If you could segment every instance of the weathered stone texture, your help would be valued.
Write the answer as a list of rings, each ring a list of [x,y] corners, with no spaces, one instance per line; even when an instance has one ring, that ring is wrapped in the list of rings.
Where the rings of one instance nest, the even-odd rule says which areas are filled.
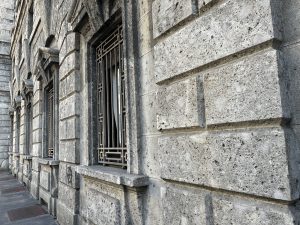
[[[49,172],[43,171],[43,169],[40,173],[40,183],[43,188],[47,191],[51,190],[50,189],[50,176]]]
[[[213,220],[216,225],[226,224],[239,225],[272,225],[277,224],[294,225],[296,220],[294,219],[290,209],[293,209],[286,206],[282,206],[275,204],[267,204],[263,202],[255,201],[249,201],[249,199],[237,198],[232,198],[228,197],[221,197],[213,198],[212,202],[213,216]]]
[[[119,200],[112,197],[108,195],[91,188],[87,188],[89,189],[86,189],[86,200],[85,200],[88,207],[84,208],[82,214],[85,218],[89,218],[94,224],[108,224],[117,225],[121,224],[121,206]],[[99,216],[100,213],[103,216]]]
[[[166,187],[161,190],[162,195],[163,209],[163,224],[170,224],[174,225],[189,224],[191,225],[206,224],[206,218],[210,215],[207,215],[206,202],[206,197],[207,193],[204,192],[200,194],[198,193],[193,193],[186,190],[180,190],[172,188]]]
[[[272,18],[272,13],[269,0],[255,1],[248,0],[242,1],[230,1],[225,2],[218,7],[212,8],[210,13],[205,14],[170,36],[160,42],[154,47],[155,51],[155,58],[154,69],[157,82],[160,82],[204,65],[251,47],[275,38],[281,39],[278,28],[273,27]]]
[[[162,178],[223,189],[250,194],[284,200],[293,200],[299,195],[298,191],[294,192],[295,188],[290,182],[288,162],[286,153],[294,151],[296,146],[291,146],[286,142],[284,130],[276,128],[271,129],[265,128],[261,129],[234,131],[226,131],[203,132],[198,134],[175,136],[167,136],[159,138],[160,158],[160,162],[162,169]]]
[[[157,97],[158,103],[157,112],[158,110],[157,121],[157,127],[159,130],[164,129],[180,128],[195,127],[202,127],[205,125],[204,112],[204,105],[203,82],[202,77],[199,76],[164,87],[160,88]]]
[[[282,104],[282,94],[280,90],[282,83],[280,63],[278,64],[279,56],[276,50],[269,50],[243,59],[217,68],[205,73],[204,83],[206,119],[208,125],[227,123],[253,121],[272,119],[290,118],[289,111]]]
[[[190,0],[185,0],[177,1],[179,0],[164,1],[160,1],[158,0],[153,2],[152,8],[153,20],[153,30],[154,38],[158,37],[159,36],[185,19],[186,19],[190,16],[197,13],[196,1]]]
[[[0,109],[1,113],[0,120],[0,129],[2,134],[0,138],[0,144],[1,148],[0,157],[0,168],[8,168],[8,156],[9,146],[11,142],[11,135],[10,128],[11,130],[11,125],[8,108],[9,108],[11,99],[9,93],[9,84],[11,72],[11,61],[9,57],[10,46],[11,30],[13,25],[14,7],[14,3],[12,0],[8,0],[0,3]]]
[[[33,196],[46,202],[50,213],[56,217],[60,225],[112,225],[201,225],[295,225],[299,223],[299,208],[294,204],[299,198],[299,172],[300,102],[297,96],[300,90],[299,63],[299,3],[295,0],[288,0],[284,2],[267,0],[144,0],[132,1],[110,0],[72,0],[42,1],[34,0],[32,21],[28,21],[31,1],[16,1],[17,8],[12,40],[11,58],[0,59],[0,158],[7,158],[6,147],[12,144],[7,139],[11,125],[7,111],[11,100],[5,83],[10,81],[10,70],[15,75],[12,79],[12,98],[22,94],[21,123],[19,128],[14,118],[13,142],[10,165],[13,174],[28,185]],[[125,88],[127,148],[128,167],[124,169],[98,165],[97,139],[98,133],[96,117],[97,75],[95,50],[112,26],[111,21],[117,24],[122,21],[123,29]],[[47,158],[47,120],[45,92],[49,71],[43,67],[48,63],[57,68],[53,84],[58,89],[54,95],[55,159]],[[26,116],[23,81],[30,76],[33,82],[33,144],[31,156],[25,156]],[[14,19],[13,3],[0,2],[0,24]],[[0,29],[0,52],[10,52],[9,40],[9,30],[5,24]],[[51,48],[53,52],[59,51],[58,55],[47,58],[46,48]],[[2,11],[3,6],[10,9]]]

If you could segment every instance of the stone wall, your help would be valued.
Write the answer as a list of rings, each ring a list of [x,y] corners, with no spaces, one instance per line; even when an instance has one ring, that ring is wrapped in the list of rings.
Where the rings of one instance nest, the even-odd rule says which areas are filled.
[[[8,159],[8,155],[11,137],[11,123],[9,113],[9,109],[11,100],[9,92],[10,91],[9,84],[11,73],[10,45],[11,34],[11,30],[13,25],[14,17],[14,4],[13,0],[2,2],[0,4],[0,168],[8,168],[9,164]]]
[[[196,224],[271,225],[278,224],[299,225],[299,125],[299,75],[300,1],[243,0],[239,1],[227,0],[162,0],[118,1],[74,0],[30,1],[18,0],[16,4],[16,20],[12,39],[13,103],[16,110],[20,106],[20,126],[17,125],[15,110],[13,153],[11,157],[12,171],[30,190],[33,196],[45,204],[61,225],[76,224],[135,224],[158,225]],[[121,19],[117,15],[121,17],[123,26],[126,86],[128,161],[127,169],[102,166],[97,163],[95,120],[95,48],[105,29],[113,24],[116,19]],[[46,152],[46,87],[50,70],[54,75],[55,97],[55,155],[48,159]],[[26,138],[26,93],[32,93],[33,117],[33,149],[27,149]],[[28,85],[32,81],[32,91]]]

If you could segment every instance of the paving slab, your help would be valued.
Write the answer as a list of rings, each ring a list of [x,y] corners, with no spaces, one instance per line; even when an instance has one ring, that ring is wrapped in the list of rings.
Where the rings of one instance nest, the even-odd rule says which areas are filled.
[[[0,170],[0,224],[3,225],[58,225],[55,219],[40,205],[38,201],[33,198],[25,187],[21,183],[17,181],[15,177],[13,176],[7,171]]]

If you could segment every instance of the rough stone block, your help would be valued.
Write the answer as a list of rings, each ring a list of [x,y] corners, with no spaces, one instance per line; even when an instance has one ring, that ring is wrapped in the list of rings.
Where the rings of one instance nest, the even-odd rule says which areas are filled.
[[[60,182],[61,182],[74,188],[79,188],[80,186],[80,178],[79,174],[77,174],[75,170],[75,166],[70,164],[67,164],[62,162],[60,163],[59,172],[59,178]]]
[[[59,136],[60,134],[60,140],[72,139],[76,139],[79,138],[79,123],[80,119],[77,117],[73,117],[59,122],[60,131]]]
[[[57,204],[57,219],[60,225],[61,224],[78,224],[78,215],[74,214],[58,199]]]
[[[61,101],[60,100],[59,109],[60,115],[60,119],[64,119],[73,116],[78,116],[80,113],[80,98],[79,94],[73,94],[67,98]]]
[[[62,63],[60,67],[60,71],[59,72],[60,76],[60,80],[64,79],[65,77],[65,76],[69,75],[70,72],[72,72],[72,70],[78,69],[80,68],[79,64],[80,60],[78,59],[80,59],[78,51],[76,51],[68,55]]]
[[[163,224],[181,225],[185,224],[192,225],[206,224],[206,199],[207,193],[203,192],[203,193],[194,193],[188,189],[182,190],[176,188],[170,187],[164,187],[161,191],[162,195],[163,211]]]
[[[168,30],[184,20],[188,18],[192,15],[197,13],[196,1],[190,0],[171,0],[167,1],[163,0],[164,1],[156,0],[158,1],[153,1],[152,7],[153,27],[153,32],[154,38],[155,38],[166,32]]]
[[[59,147],[60,151],[59,152],[59,156],[60,160],[62,160],[66,162],[74,163],[78,163],[80,162],[80,158],[79,147],[80,144],[78,139],[74,139],[76,140],[64,140],[59,142]]]
[[[95,224],[106,224],[117,225],[121,224],[121,218],[120,211],[121,213],[121,208],[119,200],[112,197],[103,193],[99,192],[94,189],[90,188],[86,190],[86,204],[89,206],[87,207],[82,208],[83,211],[82,211],[81,215],[90,220]]]
[[[252,0],[238,1],[229,0],[225,2],[218,7],[213,7],[210,11],[192,22],[179,31],[160,42],[154,47],[155,61],[154,69],[157,82],[167,79],[186,72],[214,61],[236,53],[252,46],[257,45],[275,38],[282,39],[278,28],[273,26],[272,15],[270,0],[265,0],[254,2]]]
[[[294,143],[287,142],[285,135],[290,135],[290,132],[277,128],[260,128],[262,129],[227,131],[217,131],[205,132],[189,135],[165,136],[158,139],[159,147],[160,161],[162,172],[162,178],[212,187],[261,196],[284,200],[290,200],[298,198],[299,190],[294,175],[290,173],[287,159],[295,150]]]
[[[39,197],[39,188],[37,184],[32,182],[30,184],[30,192],[32,196],[36,199],[40,198]]]
[[[49,172],[47,172],[42,170],[40,173],[40,185],[47,191],[51,190],[50,189],[50,176]]]
[[[60,182],[59,185],[58,199],[60,199],[60,202],[64,204],[73,214],[78,213],[79,207],[79,191],[75,189]]]
[[[180,128],[195,127],[204,127],[205,122],[204,119],[204,105],[203,88],[203,84],[202,77],[198,76],[170,85],[160,88],[158,94],[157,98],[158,104],[157,127],[159,130],[164,129]]]
[[[77,70],[72,72],[65,78],[66,79],[61,80],[59,86],[60,84],[60,91],[59,93],[60,99],[69,95],[72,93],[77,92],[80,90],[80,75],[78,71]]]
[[[212,200],[213,218],[214,224],[248,225],[282,225],[293,225],[297,224],[292,214],[289,206],[268,203],[241,198],[234,198],[227,196],[226,197],[222,196],[223,197],[214,197]]]
[[[277,60],[277,51],[271,50],[260,54],[252,55],[234,63],[226,65],[205,73],[204,83],[205,105],[205,111],[207,125],[248,121],[273,119],[289,117],[288,109],[284,109],[282,103],[282,99],[280,79],[280,69]]]

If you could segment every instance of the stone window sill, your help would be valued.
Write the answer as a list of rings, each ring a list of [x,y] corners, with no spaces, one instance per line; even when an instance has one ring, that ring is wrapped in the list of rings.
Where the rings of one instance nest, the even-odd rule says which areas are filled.
[[[51,158],[39,158],[38,161],[40,164],[54,166],[60,165],[59,164],[60,161],[59,160],[55,160]]]
[[[32,160],[32,156],[30,155],[25,155],[24,154],[23,159],[28,160]]]
[[[20,154],[18,153],[14,153],[15,158],[16,157],[20,157]]]
[[[117,168],[101,166],[97,165],[98,166],[77,166],[76,168],[76,172],[83,176],[88,177],[120,185],[122,185],[130,187],[141,187],[148,186],[149,182],[149,180],[147,176],[142,175],[130,174],[125,170]]]

